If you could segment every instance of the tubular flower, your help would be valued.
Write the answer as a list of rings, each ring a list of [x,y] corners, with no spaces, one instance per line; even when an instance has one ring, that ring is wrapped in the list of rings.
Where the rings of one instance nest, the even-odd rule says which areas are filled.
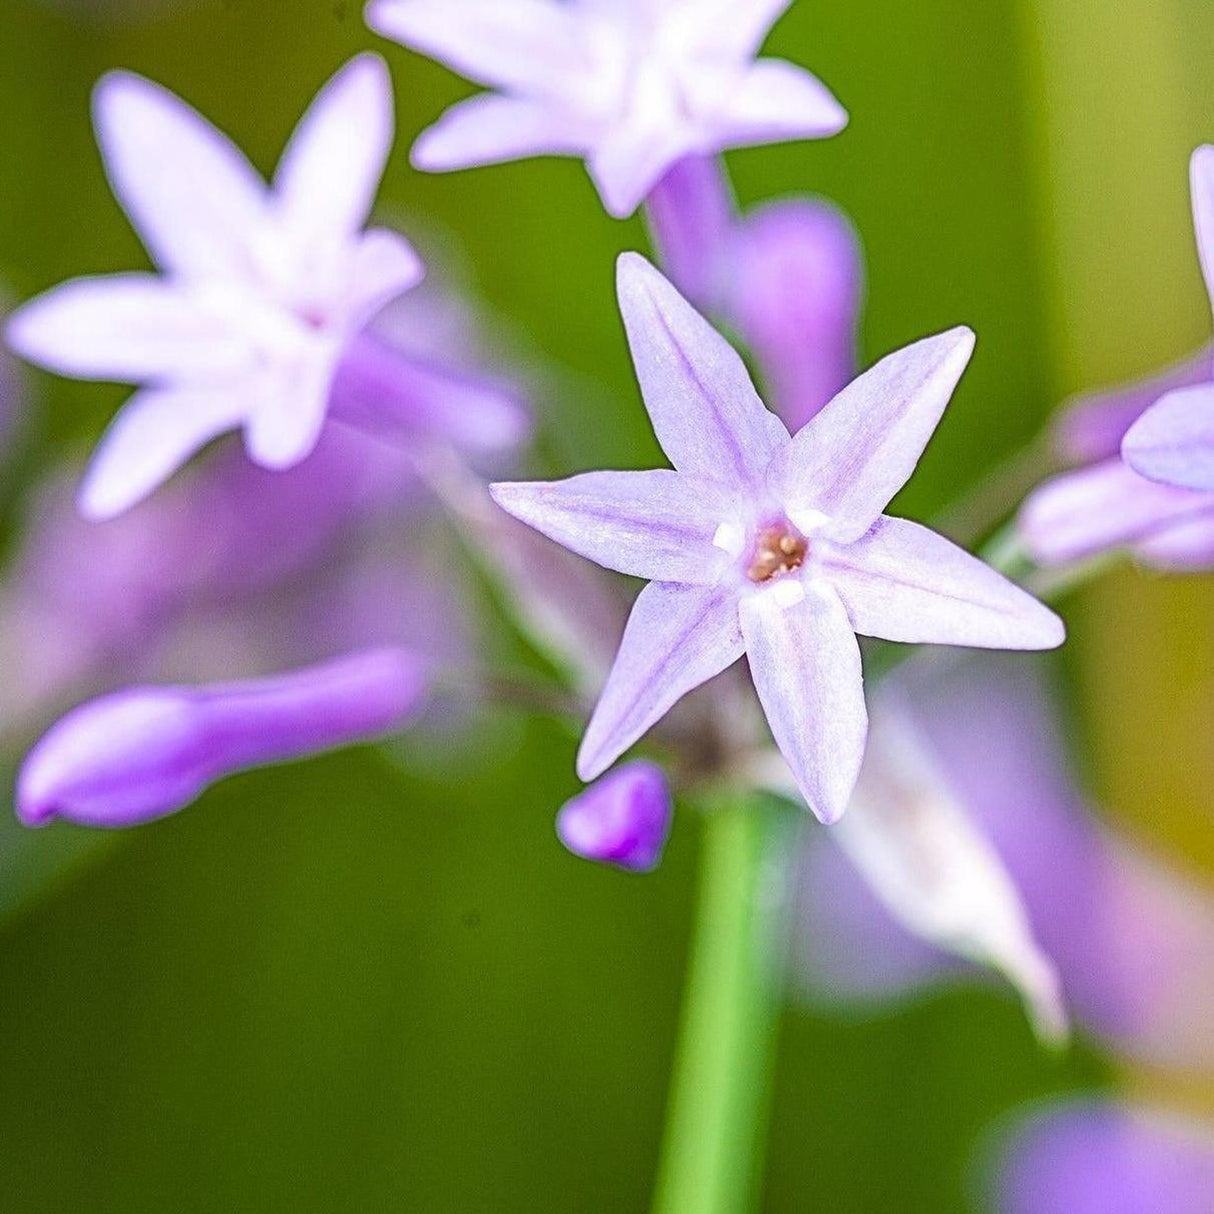
[[[64,375],[144,384],[116,417],[97,452],[81,490],[81,508],[94,519],[117,515],[151,492],[206,443],[225,431],[242,429],[249,456],[264,467],[282,469],[300,462],[315,447],[327,413],[330,389],[348,342],[387,302],[422,279],[423,265],[405,239],[381,228],[363,231],[391,145],[393,120],[390,80],[381,59],[366,54],[349,63],[322,91],[292,137],[269,188],[235,146],[184,103],[157,85],[124,71],[105,76],[94,94],[97,137],[114,190],[162,274],[121,274],[79,279],[59,286],[19,310],[7,328],[8,341],[24,357]]]
[[[625,253],[619,267],[620,306],[647,409],[673,470],[589,473],[561,482],[494,485],[498,505],[547,536],[610,569],[651,580],[635,603],[616,660],[582,742],[577,771],[588,782],[602,773],[688,692],[746,656],[772,732],[810,809],[827,823],[840,817],[856,781],[868,731],[857,633],[891,640],[1020,649],[1052,648],[1064,640],[1063,625],[1053,613],[982,563],[922,526],[881,513],[916,466],[972,353],[973,333],[959,328],[889,356],[834,398],[794,439],[759,398],[740,357],[644,258]]]
[[[782,60],[755,58],[768,32],[792,0],[439,0],[370,0],[366,19],[375,31],[436,59],[491,90],[456,105],[418,139],[411,156],[416,167],[439,172],[542,155],[583,156],[608,212],[618,217],[629,216],[670,168],[686,155],[837,134],[846,124],[847,114],[823,84],[803,69]]]
[[[57,723],[26,758],[17,781],[16,814],[27,826],[40,826],[57,816],[87,826],[114,828],[136,825],[176,812],[197,798],[211,783],[237,772],[375,738],[405,723],[425,698],[427,682],[421,663],[404,649],[385,649],[361,653],[323,665],[267,679],[205,687],[142,687],[129,689],[80,705]]]

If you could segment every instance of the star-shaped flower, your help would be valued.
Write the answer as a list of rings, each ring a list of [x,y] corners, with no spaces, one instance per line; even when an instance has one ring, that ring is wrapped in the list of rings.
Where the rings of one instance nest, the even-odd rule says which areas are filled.
[[[457,0],[370,0],[366,17],[372,28],[494,90],[457,104],[417,140],[411,157],[418,168],[441,171],[544,155],[583,156],[607,209],[617,217],[630,216],[671,166],[689,154],[838,134],[848,115],[822,83],[803,69],[779,59],[755,59],[767,33],[792,0]]]
[[[619,267],[620,306],[647,409],[673,470],[587,473],[562,482],[498,484],[492,490],[500,506],[563,545],[609,568],[651,581],[636,601],[615,663],[581,745],[577,772],[587,782],[601,774],[684,695],[746,655],[770,727],[808,805],[824,822],[838,819],[854,787],[864,750],[867,725],[857,633],[892,640],[1015,649],[1053,648],[1065,639],[1062,624],[1052,612],[991,569],[927,528],[881,513],[915,468],[973,351],[973,333],[959,328],[891,355],[851,384],[793,437],[759,399],[740,357],[650,264],[636,254],[624,254]]]
[[[7,327],[8,342],[23,356],[64,375],[144,384],[121,411],[102,442],[81,491],[82,509],[96,519],[117,515],[152,491],[207,442],[227,431],[242,428],[249,456],[264,467],[284,468],[298,463],[313,450],[325,420],[331,384],[348,341],[384,304],[422,279],[423,266],[405,239],[381,228],[363,231],[393,138],[391,81],[380,58],[366,54],[349,63],[322,91],[293,135],[270,187],[229,140],[176,97],[145,79],[122,71],[103,78],[95,93],[95,126],[111,184],[161,272],[81,278],[59,286],[21,309]]]

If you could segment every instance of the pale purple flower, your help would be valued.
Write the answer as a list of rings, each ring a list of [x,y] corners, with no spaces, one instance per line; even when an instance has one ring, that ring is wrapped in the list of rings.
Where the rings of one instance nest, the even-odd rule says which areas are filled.
[[[1065,631],[1056,616],[1006,579],[925,527],[881,513],[915,466],[972,354],[973,334],[960,328],[890,355],[839,395],[794,437],[760,400],[740,357],[642,257],[625,253],[619,269],[620,306],[645,400],[656,434],[675,470],[588,473],[563,482],[499,484],[492,490],[501,507],[560,543],[610,569],[650,580],[633,609],[616,662],[588,727],[577,761],[580,778],[594,780],[687,693],[747,655],[756,688],[777,742],[809,807],[826,822],[838,819],[854,786],[865,746],[866,718],[857,633],[899,641],[1032,649],[1060,645]]]
[[[1052,1106],[1034,1112],[1003,1137],[995,1157],[991,1185],[997,1214],[1214,1214],[1214,1126],[1179,1115],[1090,1099]]]
[[[422,663],[405,650],[385,649],[350,656],[326,665],[262,680],[202,687],[144,687],[128,689],[79,706],[56,724],[27,757],[18,776],[16,812],[25,825],[40,826],[57,817],[93,827],[123,828],[170,814],[193,802],[211,783],[236,772],[374,738],[401,727],[424,700],[427,680]]]
[[[912,798],[904,827],[931,820],[942,787],[1015,882],[1037,947],[1056,965],[1066,1006],[1085,1030],[1118,1050],[1155,1066],[1214,1071],[1214,1037],[1207,1012],[1214,997],[1214,900],[1206,890],[1100,825],[1075,783],[1061,741],[1066,732],[1035,664],[987,656],[957,662],[926,655],[893,674],[878,696],[894,695],[911,715],[916,738],[940,780],[929,803],[914,790],[933,787],[916,776],[922,760],[885,768],[894,774],[885,817]],[[813,1000],[851,1010],[892,1005],[977,972],[959,964],[952,939],[922,931],[923,917],[899,913],[888,885],[869,880],[848,839],[831,830],[807,836],[801,881],[797,959],[802,988]],[[936,846],[922,846],[917,857],[929,872],[941,853]],[[976,917],[963,925],[971,939],[985,933],[985,922]],[[929,908],[944,891],[927,887],[920,898]],[[869,749],[891,754],[876,732]],[[991,889],[984,888],[973,905],[989,904]],[[992,957],[970,953],[966,960],[990,963]],[[857,803],[839,826],[855,822]],[[950,870],[936,864],[937,882]]]
[[[663,770],[654,763],[637,761],[622,766],[602,778],[567,803],[558,814],[557,833],[565,847],[580,857],[637,872],[651,872],[659,862],[669,833],[673,809],[669,787]]]
[[[755,59],[767,35],[792,0],[449,0],[370,0],[366,20],[378,32],[435,59],[492,90],[455,105],[415,143],[412,158],[418,168],[441,171],[544,155],[582,156],[610,214],[629,216],[668,170],[683,157],[747,146],[834,135],[846,125],[847,114],[822,83],[803,69],[780,59]]]
[[[93,518],[115,516],[148,494],[216,435],[241,428],[250,458],[267,468],[284,469],[304,459],[319,439],[335,374],[350,340],[387,302],[421,280],[423,266],[404,238],[384,229],[363,231],[391,144],[393,121],[391,84],[381,59],[367,54],[352,61],[325,87],[294,133],[270,188],[231,142],[176,97],[147,80],[122,71],[103,78],[95,93],[95,123],[110,181],[162,274],[122,274],[80,279],[61,285],[20,310],[8,324],[8,340],[22,356],[65,375],[144,384],[118,415],[103,440],[81,490],[81,506]]]

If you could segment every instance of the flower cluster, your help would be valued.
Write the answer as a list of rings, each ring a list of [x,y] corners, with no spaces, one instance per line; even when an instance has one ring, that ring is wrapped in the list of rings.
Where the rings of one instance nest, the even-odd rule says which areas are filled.
[[[369,225],[393,140],[393,91],[385,62],[365,53],[341,69],[306,110],[268,184],[228,138],[161,85],[122,71],[103,77],[95,92],[95,131],[112,188],[156,267],[64,282],[20,307],[6,323],[7,344],[25,360],[62,375],[134,386],[87,465],[51,477],[0,591],[3,736],[43,731],[16,780],[16,814],[25,825],[135,826],[181,810],[229,774],[411,730],[435,703],[488,701],[588,720],[574,764],[582,787],[558,813],[557,834],[570,853],[638,873],[660,864],[677,794],[708,805],[726,789],[790,800],[827,825],[805,847],[799,976],[814,992],[872,997],[920,988],[963,961],[998,971],[1019,990],[1040,1037],[1061,1043],[1073,1014],[1096,1036],[1149,1057],[1192,1049],[1192,1012],[1211,992],[1178,963],[1149,1007],[1127,997],[1159,979],[1162,940],[1211,953],[1214,915],[1175,914],[1174,882],[1094,826],[1055,758],[1048,706],[1007,668],[919,658],[885,678],[900,645],[1031,651],[1060,647],[1065,625],[1021,573],[1076,569],[1116,548],[1166,569],[1214,568],[1214,368],[1209,351],[1158,379],[1073,404],[1053,437],[1073,468],[1037,487],[986,561],[934,528],[888,512],[938,428],[975,352],[975,333],[960,325],[860,366],[858,332],[864,285],[858,234],[830,203],[800,197],[738,211],[720,154],[733,148],[837,135],[848,116],[825,86],[801,67],[759,53],[790,0],[370,0],[369,27],[484,86],[417,137],[411,163],[432,172],[548,154],[583,158],[607,212],[623,219],[644,208],[658,266],[636,251],[618,260],[618,306],[646,411],[669,467],[522,479],[532,419],[521,377],[481,343],[467,304],[394,228]],[[554,662],[545,676],[495,668],[475,642],[473,597],[433,555],[438,515],[491,580],[514,624]],[[1193,197],[1201,261],[1214,298],[1214,147],[1193,157]],[[1098,922],[1071,895],[1070,882],[1108,897]],[[630,607],[619,574],[646,582]]]

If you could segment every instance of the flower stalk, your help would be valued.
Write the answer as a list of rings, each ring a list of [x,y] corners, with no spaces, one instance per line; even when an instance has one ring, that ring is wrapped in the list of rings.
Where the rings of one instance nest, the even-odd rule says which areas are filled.
[[[758,1194],[773,1081],[784,941],[789,909],[789,862],[795,817],[778,803],[749,792],[723,793],[709,802],[704,816],[699,888],[693,943],[654,1204],[654,1214],[743,1214],[754,1207]]]

